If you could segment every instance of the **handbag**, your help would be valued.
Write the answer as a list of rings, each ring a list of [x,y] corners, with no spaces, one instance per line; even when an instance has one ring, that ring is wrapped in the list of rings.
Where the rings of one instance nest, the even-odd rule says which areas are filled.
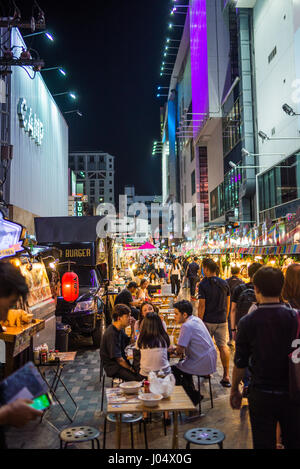
[[[300,348],[297,348],[300,345],[300,342],[298,341],[300,334],[300,313],[298,310],[297,315],[297,320],[298,324],[296,337],[292,344],[292,347],[297,349],[290,353],[289,356],[289,391],[290,401],[296,404],[300,405],[300,356],[299,351],[300,353]]]

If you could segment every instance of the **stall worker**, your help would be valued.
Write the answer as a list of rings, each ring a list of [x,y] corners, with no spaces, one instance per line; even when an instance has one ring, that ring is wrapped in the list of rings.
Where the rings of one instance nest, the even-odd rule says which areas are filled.
[[[115,306],[119,304],[124,304],[128,306],[131,310],[131,313],[135,320],[139,319],[138,318],[139,312],[137,308],[138,307],[142,304],[143,300],[134,300],[133,298],[136,294],[138,287],[137,283],[135,282],[130,282],[127,287],[128,288],[123,289],[117,296],[115,302]]]

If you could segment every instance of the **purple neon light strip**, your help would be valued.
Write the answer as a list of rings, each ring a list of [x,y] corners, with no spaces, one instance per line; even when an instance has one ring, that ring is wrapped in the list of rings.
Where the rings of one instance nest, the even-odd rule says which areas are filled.
[[[208,64],[207,41],[207,28],[206,5],[206,0],[191,0],[190,9],[190,32],[191,54],[191,69],[192,91],[193,113],[207,113],[209,109],[209,98],[208,75]],[[195,123],[194,132],[194,136],[196,136],[203,122],[198,123]]]

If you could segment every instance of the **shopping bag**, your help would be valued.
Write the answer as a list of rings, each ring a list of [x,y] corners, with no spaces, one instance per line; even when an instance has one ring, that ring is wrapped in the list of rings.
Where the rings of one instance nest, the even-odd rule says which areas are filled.
[[[292,347],[296,349],[289,355],[289,389],[290,401],[296,404],[300,405],[300,339],[299,341],[300,333],[300,313],[298,310],[297,315],[297,319],[298,323],[297,334],[295,339],[292,344]]]

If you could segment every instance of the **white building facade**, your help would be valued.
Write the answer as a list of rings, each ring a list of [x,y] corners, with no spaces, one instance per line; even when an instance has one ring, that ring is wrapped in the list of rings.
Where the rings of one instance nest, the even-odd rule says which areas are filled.
[[[10,91],[9,101],[10,125],[9,132],[11,145],[13,145],[13,157],[6,192],[10,208],[9,213],[9,218],[23,225],[34,235],[34,225],[33,221],[35,216],[66,216],[68,212],[68,126],[61,112],[46,85],[40,73],[36,74],[35,78],[31,79],[27,74],[33,75],[32,69],[28,67],[24,69],[18,66],[12,68],[9,87]],[[22,47],[26,47],[21,35],[17,29],[13,29],[11,35],[12,45],[17,46],[16,51],[20,51]]]

